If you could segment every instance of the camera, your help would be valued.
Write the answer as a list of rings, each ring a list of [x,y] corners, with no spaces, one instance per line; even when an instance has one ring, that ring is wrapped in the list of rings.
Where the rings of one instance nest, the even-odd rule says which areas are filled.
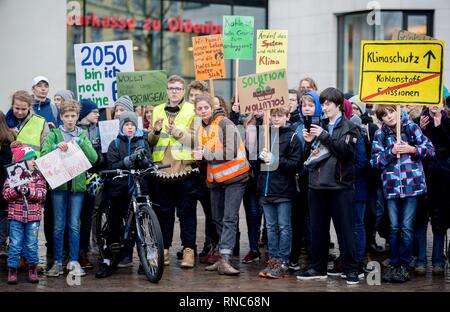
[[[315,116],[303,116],[304,120],[304,127],[306,128],[309,133],[311,126],[312,125],[316,125],[320,126],[321,122],[320,116],[313,115]]]

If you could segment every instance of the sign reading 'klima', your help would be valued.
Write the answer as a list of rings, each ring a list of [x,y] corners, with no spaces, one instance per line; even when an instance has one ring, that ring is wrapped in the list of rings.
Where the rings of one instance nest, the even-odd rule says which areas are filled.
[[[444,42],[439,40],[398,40],[391,40],[387,41],[361,41],[361,59],[359,92],[360,100],[367,103],[422,105],[440,105],[442,101],[443,85],[443,58]]]

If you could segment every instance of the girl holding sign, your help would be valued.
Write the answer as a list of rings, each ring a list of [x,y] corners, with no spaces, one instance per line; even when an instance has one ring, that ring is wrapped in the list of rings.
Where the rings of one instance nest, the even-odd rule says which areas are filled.
[[[57,277],[64,272],[62,264],[63,260],[64,231],[66,226],[66,218],[68,221],[69,235],[69,262],[68,267],[72,269],[72,275],[77,276],[83,276],[85,273],[78,262],[79,252],[80,230],[80,217],[84,195],[86,191],[86,174],[83,172],[68,182],[63,184],[54,190],[53,189],[51,194],[54,210],[54,263],[51,269],[48,271],[47,276]],[[73,141],[77,142],[81,149],[93,165],[97,160],[97,153],[93,147],[91,142],[84,131],[76,125],[80,112],[80,105],[78,102],[69,100],[61,104],[61,118],[64,124],[57,128],[52,129],[42,149],[42,154],[47,154],[58,148],[63,152],[67,152],[68,148],[68,142]],[[69,218],[65,217],[68,212]]]

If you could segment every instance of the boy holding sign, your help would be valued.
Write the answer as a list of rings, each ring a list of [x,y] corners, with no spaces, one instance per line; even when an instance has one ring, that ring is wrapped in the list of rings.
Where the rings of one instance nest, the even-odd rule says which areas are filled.
[[[80,217],[84,195],[86,188],[86,174],[83,172],[75,178],[53,190],[51,194],[54,210],[54,263],[51,269],[48,271],[47,276],[57,277],[64,272],[62,264],[63,260],[64,231],[66,226],[66,219],[68,219],[69,235],[69,261],[68,268],[72,269],[73,276],[83,276],[85,273],[78,262],[79,252],[80,228]],[[58,148],[65,153],[68,149],[68,142],[73,141],[77,142],[81,149],[92,164],[97,161],[97,154],[85,132],[76,125],[80,111],[80,106],[78,102],[69,100],[62,103],[61,108],[61,118],[64,124],[57,128],[52,129],[44,144],[42,151],[43,156]],[[70,217],[65,217],[68,212]]]

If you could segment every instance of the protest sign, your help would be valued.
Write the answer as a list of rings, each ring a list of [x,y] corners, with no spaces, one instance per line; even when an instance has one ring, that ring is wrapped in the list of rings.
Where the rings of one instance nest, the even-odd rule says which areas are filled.
[[[117,86],[116,77],[119,72],[130,72],[134,71],[134,65],[132,43],[131,39],[122,41],[102,42],[77,44],[74,45],[74,50],[76,73],[77,91],[79,100],[86,98],[93,100],[99,108],[113,107],[114,103],[117,99]]]
[[[285,70],[277,70],[260,73],[239,77],[238,85],[240,100],[239,99],[241,112],[246,113],[262,110],[271,110],[269,109],[285,106],[289,106],[289,100],[287,78]]]
[[[158,105],[166,102],[168,97],[167,94],[167,75],[165,71],[156,70],[152,71],[126,72],[117,73],[118,96],[128,95],[135,106],[144,105]]]
[[[254,18],[251,16],[223,16],[223,39],[224,55],[225,59],[240,59],[253,60],[253,48],[254,26]]]
[[[423,34],[419,34],[412,32],[410,32],[405,30],[395,29],[392,36],[392,40],[432,40],[435,39],[431,37]]]
[[[91,168],[92,166],[82,150],[75,142],[72,141],[67,143],[68,149],[65,153],[59,148],[39,158],[35,162],[39,169],[52,189],[56,188],[67,182]]]
[[[29,171],[25,161],[15,163],[5,166],[6,175],[9,181],[10,188],[11,187],[15,187],[20,186],[26,184],[30,181],[31,181],[31,175],[30,171]]]
[[[116,138],[119,133],[119,122],[118,118],[113,120],[109,120],[101,121],[97,124],[99,124],[99,133],[100,133],[102,153],[106,153],[108,150],[110,143]],[[138,127],[139,129],[143,129],[143,122],[142,117],[138,116]]]
[[[224,52],[222,40],[222,35],[211,35],[209,36],[202,36],[192,37],[195,73],[196,80],[202,80],[226,78],[225,71]]]
[[[287,68],[288,37],[288,30],[257,30],[257,34],[256,53],[256,71],[257,73],[274,70]]]
[[[443,60],[444,42],[437,40],[388,40],[384,41],[361,41],[361,58],[359,92],[360,101],[368,103],[411,105],[441,105],[443,93]]]

